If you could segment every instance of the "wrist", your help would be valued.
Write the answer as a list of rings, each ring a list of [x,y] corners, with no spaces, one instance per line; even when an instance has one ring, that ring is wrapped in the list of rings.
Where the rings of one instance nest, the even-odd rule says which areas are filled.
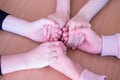
[[[68,20],[70,19],[70,12],[68,11],[64,11],[58,10],[54,13],[62,16],[64,16],[65,19]]]
[[[30,69],[34,68],[32,64],[33,60],[32,61],[33,58],[31,52],[32,51],[28,52],[25,54],[24,55],[25,59],[26,57],[25,62],[25,67],[26,69]]]

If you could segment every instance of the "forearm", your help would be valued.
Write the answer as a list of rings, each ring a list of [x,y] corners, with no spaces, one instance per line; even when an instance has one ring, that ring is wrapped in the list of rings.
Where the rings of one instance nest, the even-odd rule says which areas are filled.
[[[57,5],[56,8],[56,12],[61,13],[66,15],[70,15],[70,0],[58,0],[56,1]]]
[[[8,31],[14,33],[24,36],[27,34],[27,26],[29,22],[26,21],[15,17],[11,15],[8,15],[4,20],[2,24],[2,28],[4,31]]]
[[[71,67],[72,70],[68,70],[68,73],[66,70],[67,74],[64,75],[66,75],[72,79],[73,80],[78,80],[79,79],[81,74],[84,69],[77,63],[74,62],[70,60],[70,63],[74,64],[70,66],[72,66],[72,69]]]
[[[77,15],[82,15],[83,16],[89,21],[103,8],[109,0],[89,0],[85,5],[85,7],[84,5],[80,11],[79,11]]]
[[[16,71],[27,69],[27,64],[28,66],[27,61],[27,60],[24,54],[18,54],[16,55],[9,55],[1,56],[1,66],[2,74],[4,74]]]

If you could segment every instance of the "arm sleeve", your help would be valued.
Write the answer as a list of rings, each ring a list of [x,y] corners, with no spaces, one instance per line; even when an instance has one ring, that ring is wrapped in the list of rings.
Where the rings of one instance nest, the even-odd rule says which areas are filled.
[[[83,71],[80,76],[79,80],[108,80],[108,78],[107,77],[103,75],[99,75],[92,72],[86,69],[84,70]]]
[[[114,34],[116,35],[108,36],[102,36],[102,41],[103,39],[102,43],[103,41],[102,45],[103,43],[102,52],[101,56],[114,56],[118,58],[120,58],[120,34]]]
[[[0,11],[0,30],[2,30],[2,25],[3,21],[6,17],[8,14],[9,16],[9,14],[1,10]]]

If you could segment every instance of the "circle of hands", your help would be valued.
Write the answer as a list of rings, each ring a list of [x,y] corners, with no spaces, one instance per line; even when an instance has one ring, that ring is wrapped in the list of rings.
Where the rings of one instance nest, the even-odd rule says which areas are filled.
[[[36,68],[39,68],[44,67],[49,65],[53,68],[72,78],[74,77],[74,75],[69,73],[74,73],[70,70],[74,70],[75,69],[79,72],[80,65],[79,67],[78,64],[73,61],[68,57],[66,56],[67,52],[67,48],[72,48],[73,50],[78,49],[79,49],[86,52],[90,53],[97,54],[101,52],[101,40],[100,36],[97,35],[91,28],[91,26],[89,22],[83,17],[74,16],[73,18],[69,20],[69,17],[64,17],[64,15],[57,14],[53,14],[45,18],[32,22],[27,26],[31,27],[29,28],[27,33],[26,36],[31,39],[38,42],[45,42],[36,48],[31,51],[32,52],[35,54],[29,54],[30,62],[34,62],[29,66]],[[31,59],[34,55],[35,59]],[[69,70],[68,68],[69,66]],[[74,67],[75,66],[77,67]]]

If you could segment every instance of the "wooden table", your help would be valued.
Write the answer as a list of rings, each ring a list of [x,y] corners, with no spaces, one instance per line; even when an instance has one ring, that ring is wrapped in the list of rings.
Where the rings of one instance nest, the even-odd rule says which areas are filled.
[[[55,3],[56,0],[0,0],[0,9],[1,9],[11,14],[20,18],[22,18],[29,21],[33,21],[42,18],[47,17],[49,14],[54,13],[56,4]],[[102,57],[99,55],[94,55],[86,54],[86,53],[79,50],[74,50],[76,51],[69,50],[68,52],[68,56],[72,59],[77,62],[82,66],[92,71],[93,72],[100,74],[103,74],[108,76],[109,80],[120,80],[120,60],[114,57]],[[111,0],[93,19],[91,22],[93,30],[102,35],[111,35],[117,32],[120,32],[120,0]],[[19,54],[19,53],[28,51],[38,46],[41,43],[37,43],[32,41],[28,39],[12,33],[0,31],[0,54],[4,55],[7,54]],[[20,71],[11,73],[3,76],[4,80],[70,80],[70,79],[57,71],[49,67],[46,67],[46,68],[30,70]],[[71,17],[75,15],[78,11],[88,0],[72,0],[71,5]]]

